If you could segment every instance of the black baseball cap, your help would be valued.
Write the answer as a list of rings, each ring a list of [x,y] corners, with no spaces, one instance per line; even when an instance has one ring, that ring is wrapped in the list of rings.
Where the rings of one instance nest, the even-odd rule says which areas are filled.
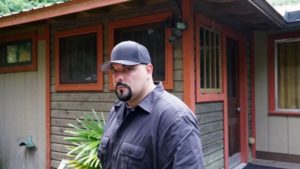
[[[124,41],[119,43],[112,49],[111,56],[111,60],[103,63],[102,65],[101,63],[101,70],[105,72],[109,71],[110,70],[113,63],[119,63],[117,64],[127,65],[131,66],[141,64],[149,64],[151,63],[151,59],[148,51],[146,47],[136,42],[132,41]]]

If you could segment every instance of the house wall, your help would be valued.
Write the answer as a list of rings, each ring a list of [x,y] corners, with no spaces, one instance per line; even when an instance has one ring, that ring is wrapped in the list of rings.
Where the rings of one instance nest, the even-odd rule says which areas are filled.
[[[128,10],[118,6],[112,7],[110,11],[101,15],[87,17],[69,20],[65,20],[61,22],[53,23],[51,26],[51,82],[51,167],[56,169],[62,159],[67,159],[69,158],[65,155],[68,151],[65,146],[70,144],[62,139],[68,135],[64,132],[68,127],[68,123],[75,123],[74,117],[80,117],[83,112],[90,112],[92,108],[99,112],[103,112],[105,117],[107,117],[108,113],[116,98],[114,91],[109,90],[109,78],[108,74],[104,73],[104,84],[102,91],[91,91],[87,92],[81,91],[77,91],[59,92],[55,90],[55,79],[54,48],[54,36],[55,32],[76,28],[78,28],[89,25],[101,24],[103,27],[103,52],[104,62],[110,58],[108,48],[108,25],[110,21],[129,18],[133,18],[137,16],[148,15],[174,10],[173,3],[169,1],[161,4],[161,9],[156,7],[160,5],[151,5]],[[181,41],[179,40],[175,42],[173,49],[173,78],[174,89],[169,91],[173,94],[182,99],[182,82],[182,60]]]
[[[104,61],[109,60],[108,41],[108,25],[110,21],[129,18],[133,18],[137,16],[148,15],[168,11],[174,11],[175,7],[172,1],[163,2],[162,0],[161,4],[150,4],[146,6],[124,10],[123,8],[113,7],[111,11],[98,16],[92,16],[84,18],[71,19],[51,24],[51,77],[51,167],[56,169],[62,159],[66,159],[69,158],[65,155],[68,151],[65,146],[69,144],[62,139],[68,135],[64,131],[68,128],[67,123],[75,123],[74,118],[81,116],[83,111],[87,112],[94,108],[98,112],[103,112],[105,117],[106,117],[116,97],[113,91],[109,91],[109,78],[107,74],[104,74],[104,84],[103,91],[91,92],[76,91],[58,92],[55,89],[55,79],[54,48],[54,36],[55,32],[66,30],[74,28],[79,28],[87,25],[102,24],[103,28],[103,53]],[[217,168],[224,168],[223,135],[223,103],[211,103],[206,104],[197,104],[196,109],[196,113],[200,128],[206,168],[216,169]],[[173,77],[174,89],[169,91],[181,99],[183,98],[183,71],[182,44],[181,39],[178,39],[173,45]],[[190,74],[194,75],[195,71]]]
[[[196,103],[196,109],[198,121],[201,129],[210,126],[210,130],[206,130],[208,133],[201,133],[201,137],[203,138],[203,150],[206,157],[205,161],[207,164],[206,168],[220,168],[227,167],[228,162],[224,161],[229,154],[223,154],[229,152],[224,152],[225,148],[224,147],[225,145],[224,140],[226,140],[226,136],[224,134],[225,129],[224,126],[224,121],[228,121],[228,119],[224,119],[224,115],[227,112],[223,109],[228,105],[223,105],[227,103],[227,96],[224,96],[224,99],[219,102],[200,103]],[[252,62],[253,62],[252,55],[253,54],[252,47],[252,39],[251,35],[248,30],[244,30],[238,29],[232,23],[228,23],[227,19],[222,18],[223,16],[219,15],[212,9],[208,7],[204,8],[200,2],[195,4],[196,11],[212,19],[215,25],[220,24],[228,28],[237,33],[241,33],[245,41],[243,41],[243,45],[245,45],[245,64],[241,65],[246,67],[246,70],[242,76],[246,75],[247,77],[243,79],[248,82],[246,84],[242,84],[245,81],[239,82],[243,85],[243,89],[247,89],[247,91],[240,91],[241,93],[244,92],[243,95],[248,97],[244,99],[247,102],[242,104],[247,106],[243,112],[241,113],[245,113],[245,119],[248,124],[246,125],[242,124],[244,128],[242,129],[243,137],[242,143],[244,146],[244,150],[245,152],[243,162],[251,161],[253,157],[253,145],[248,144],[248,138],[253,137],[253,131],[254,133],[253,125],[252,102],[253,90],[252,86],[254,81],[252,79],[254,78]],[[206,119],[206,116],[210,116],[212,121],[206,123],[202,123],[201,120],[202,118]]]
[[[203,151],[205,158],[206,169],[212,169],[221,168],[225,166],[224,159],[224,123],[223,125],[224,119],[224,102],[210,102],[208,103],[196,103],[196,114],[201,133],[202,144],[203,146]],[[247,88],[247,95],[248,97],[247,102],[248,108],[247,106],[248,120],[248,137],[253,137],[252,118],[252,86],[251,88],[252,82],[252,76],[251,72],[253,68],[251,65],[252,64],[251,55],[251,37],[247,35],[246,42],[246,46],[247,52],[246,50],[247,64],[247,83],[248,81]],[[252,160],[252,145],[249,145],[248,150],[248,160]]]
[[[300,155],[300,134],[299,130],[300,126],[300,118],[292,116],[272,116],[268,115],[268,75],[267,44],[267,34],[264,32],[255,32],[254,37],[255,47],[254,45],[255,67],[255,87],[256,123],[256,150],[266,152],[280,153],[296,155]]]
[[[55,75],[54,52],[54,36],[56,32],[77,28],[89,25],[101,24],[103,27],[103,53],[104,61],[109,60],[108,41],[108,25],[111,21],[129,18],[133,18],[137,16],[148,15],[168,11],[175,11],[176,8],[171,1],[161,1],[161,4],[151,4],[136,8],[125,9],[120,6],[115,6],[97,16],[81,17],[71,19],[67,17],[63,20],[55,22],[51,24],[51,77],[51,168],[57,168],[61,160],[69,157],[65,155],[68,151],[65,146],[69,144],[62,139],[68,135],[64,131],[68,128],[67,123],[75,123],[74,118],[81,116],[83,111],[87,112],[94,108],[98,112],[103,112],[106,117],[113,103],[116,98],[114,93],[109,90],[109,78],[107,74],[104,74],[104,84],[103,91],[92,92],[75,91],[61,92],[55,91]],[[224,168],[225,163],[224,160],[224,117],[223,102],[211,102],[207,103],[196,103],[196,109],[195,111],[201,133],[201,137],[203,148],[205,167],[211,169]],[[173,63],[174,89],[169,91],[173,94],[182,99],[183,91],[183,60],[188,58],[182,58],[182,43],[179,38],[173,46]],[[248,106],[247,110],[249,123],[248,128],[249,133],[252,132],[251,123],[251,97],[251,83],[248,83]],[[248,38],[247,49],[247,61],[248,71],[251,70],[250,61],[250,41]],[[248,82],[251,81],[251,73],[248,72]],[[251,151],[249,151],[249,158],[251,158]],[[195,71],[190,74],[194,75]]]
[[[36,71],[29,72],[9,73],[0,73],[0,149],[0,168],[5,169],[31,169],[45,168],[45,151],[46,147],[45,140],[45,68],[45,40],[40,40],[37,44],[37,50],[38,66]],[[33,151],[29,151],[19,145],[18,138],[32,136],[33,141],[38,149]]]

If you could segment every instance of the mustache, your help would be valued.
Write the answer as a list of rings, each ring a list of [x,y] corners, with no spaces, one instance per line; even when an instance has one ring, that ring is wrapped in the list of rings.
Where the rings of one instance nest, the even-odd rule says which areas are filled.
[[[128,88],[130,87],[126,84],[121,82],[117,82],[116,87],[123,86],[124,87],[128,87]]]

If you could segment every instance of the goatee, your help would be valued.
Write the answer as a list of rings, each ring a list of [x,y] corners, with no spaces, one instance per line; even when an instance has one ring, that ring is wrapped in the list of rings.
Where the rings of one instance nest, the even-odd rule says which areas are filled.
[[[121,82],[117,82],[115,89],[115,92],[119,100],[124,101],[124,102],[129,101],[132,97],[132,91],[130,87],[128,85]],[[127,93],[122,89],[118,89],[118,87],[128,88],[126,89],[128,90]]]

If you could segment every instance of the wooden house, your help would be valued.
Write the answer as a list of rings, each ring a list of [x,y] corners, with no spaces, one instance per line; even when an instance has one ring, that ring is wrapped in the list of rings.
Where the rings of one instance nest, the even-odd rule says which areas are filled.
[[[162,81],[165,88],[181,99],[195,112],[200,130],[206,169],[233,168],[257,158],[296,162],[300,163],[300,117],[300,21],[289,22],[280,15],[265,0],[113,0],[73,0],[71,1],[0,17],[0,168],[11,169],[21,168],[44,169],[57,168],[61,160],[67,158],[64,138],[68,123],[73,122],[74,118],[92,109],[107,114],[116,98],[109,75],[100,71],[99,66],[102,62],[109,60],[111,49],[117,42],[128,39],[139,41],[148,47],[155,68],[154,73],[155,80]],[[37,149],[29,151],[22,142],[31,138]]]

